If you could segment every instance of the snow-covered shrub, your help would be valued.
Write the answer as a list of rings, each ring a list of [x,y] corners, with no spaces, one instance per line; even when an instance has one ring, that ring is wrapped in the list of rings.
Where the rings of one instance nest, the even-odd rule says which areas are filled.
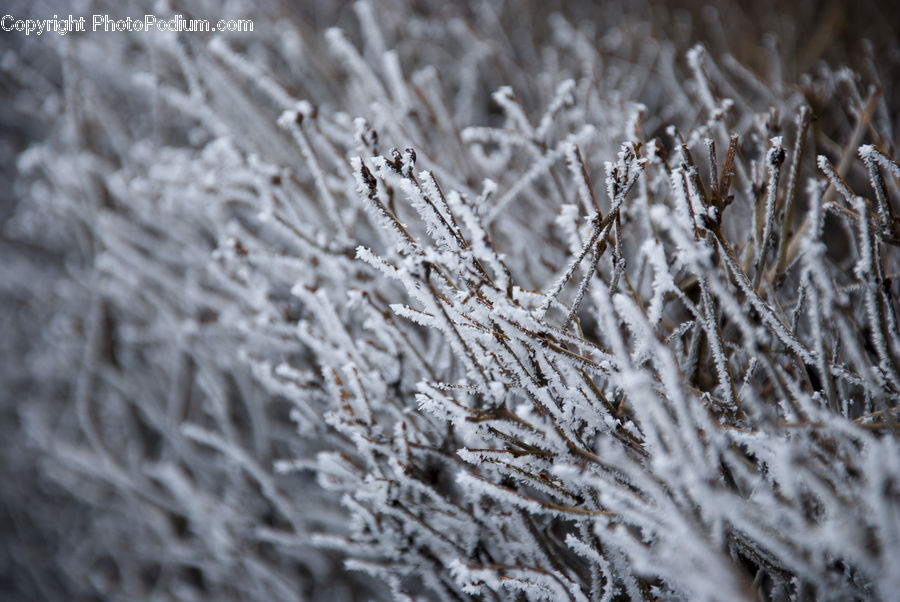
[[[158,34],[69,36],[39,49],[60,69],[36,70],[26,50],[4,56],[6,72],[24,79],[19,101],[53,129],[18,158],[21,202],[6,231],[60,255],[59,269],[36,281],[13,279],[48,315],[25,366],[44,387],[16,411],[42,475],[71,496],[55,561],[71,592],[148,599],[461,599],[596,600],[890,599],[900,587],[900,455],[896,427],[900,382],[898,178],[890,108],[882,89],[849,71],[822,66],[794,82],[755,75],[730,56],[714,57],[700,44],[683,53],[638,20],[601,32],[555,13],[529,32],[507,25],[516,8],[474,3],[469,10],[360,2],[348,33],[307,20],[255,16],[255,34],[215,37]]]

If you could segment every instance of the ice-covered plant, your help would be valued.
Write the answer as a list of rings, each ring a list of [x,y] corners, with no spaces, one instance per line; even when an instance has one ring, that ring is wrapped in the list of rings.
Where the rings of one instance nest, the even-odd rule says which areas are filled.
[[[900,374],[898,181],[890,107],[884,89],[850,72],[823,67],[796,82],[756,75],[731,56],[713,57],[701,43],[683,53],[640,22],[628,21],[602,35],[557,13],[529,31],[504,25],[514,8],[475,3],[466,10],[359,2],[348,33],[309,21],[257,18],[254,36],[87,36],[60,41],[59,71],[41,80],[25,50],[5,56],[7,71],[29,79],[19,98],[46,97],[36,111],[54,130],[18,158],[22,201],[7,231],[64,255],[61,268],[30,288],[34,301],[53,308],[28,370],[57,384],[17,412],[43,473],[75,499],[72,515],[88,517],[85,537],[62,536],[57,569],[77,592],[165,599],[334,599],[721,600],[890,599],[900,587],[900,448],[897,431]]]

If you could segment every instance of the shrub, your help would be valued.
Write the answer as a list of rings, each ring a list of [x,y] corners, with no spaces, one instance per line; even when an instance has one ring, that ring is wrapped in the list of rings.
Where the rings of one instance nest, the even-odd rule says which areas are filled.
[[[528,31],[514,28],[514,9],[393,6],[382,14],[363,1],[349,34],[311,21],[258,18],[252,36],[89,35],[58,41],[60,77],[25,71],[34,49],[7,55],[7,68],[25,79],[19,102],[43,95],[38,117],[54,127],[18,158],[21,200],[7,232],[60,255],[60,271],[28,263],[34,283],[16,283],[47,317],[24,367],[37,383],[16,413],[41,473],[61,496],[56,570],[70,595],[194,599],[599,599],[889,599],[900,585],[900,463],[896,425],[900,378],[898,177],[887,88],[824,64],[793,82],[756,74],[729,55],[716,59],[701,43],[682,53],[650,26],[629,19],[602,35],[557,13]]]

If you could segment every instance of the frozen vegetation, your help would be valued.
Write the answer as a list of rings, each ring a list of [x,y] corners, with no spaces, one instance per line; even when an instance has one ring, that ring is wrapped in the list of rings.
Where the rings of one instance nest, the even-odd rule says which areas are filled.
[[[869,54],[852,69],[817,62],[799,74],[771,36],[760,41],[761,70],[701,43],[675,43],[639,16],[586,20],[533,7],[474,2],[462,9],[439,3],[360,2],[335,13],[333,29],[320,17],[251,11],[252,35],[94,34],[29,40],[2,56],[12,110],[45,128],[17,158],[16,207],[5,219],[2,288],[5,308],[6,460],[10,482],[37,481],[6,494],[8,583],[49,599],[240,600],[891,600],[900,592],[900,326],[900,165],[894,160],[897,108],[892,86],[878,78],[898,56]]]

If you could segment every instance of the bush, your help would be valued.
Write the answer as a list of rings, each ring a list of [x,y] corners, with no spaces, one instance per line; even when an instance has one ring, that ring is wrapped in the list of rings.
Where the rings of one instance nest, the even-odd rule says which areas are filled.
[[[675,26],[629,16],[601,33],[602,13],[579,21],[580,7],[548,15],[545,8],[392,4],[389,11],[361,1],[351,23],[345,13],[256,18],[252,35],[87,34],[22,46],[4,57],[8,72],[20,78],[17,107],[48,127],[18,159],[18,205],[5,230],[19,241],[4,293],[28,355],[5,369],[19,394],[11,430],[26,447],[5,452],[11,472],[32,476],[35,503],[7,501],[9,519],[57,550],[45,560],[9,547],[14,587],[53,596],[158,599],[466,599],[589,600],[889,599],[900,586],[900,470],[897,428],[900,382],[898,164],[892,158],[895,113],[873,58],[860,75],[822,63],[791,81],[770,37],[767,76],[700,43],[681,52]],[[344,22],[346,31],[324,28],[319,20]]]

